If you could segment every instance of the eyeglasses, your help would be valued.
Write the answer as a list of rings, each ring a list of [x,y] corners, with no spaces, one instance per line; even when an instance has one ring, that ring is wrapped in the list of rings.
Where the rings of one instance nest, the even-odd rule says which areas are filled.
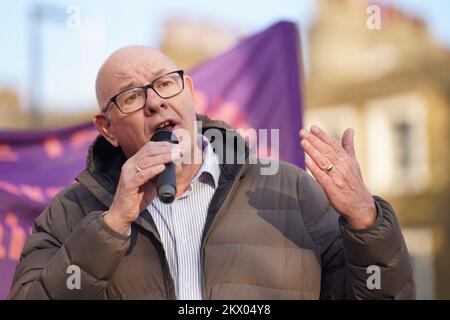
[[[104,110],[106,112],[110,104],[114,103],[122,113],[126,114],[135,112],[145,107],[147,99],[147,90],[152,89],[160,98],[167,99],[176,96],[184,90],[184,70],[177,70],[156,78],[149,85],[127,89],[112,97]]]

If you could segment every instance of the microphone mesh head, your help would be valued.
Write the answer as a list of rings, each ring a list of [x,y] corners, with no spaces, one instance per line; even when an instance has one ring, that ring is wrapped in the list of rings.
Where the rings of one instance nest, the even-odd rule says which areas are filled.
[[[177,136],[174,134],[172,130],[162,128],[157,130],[156,130],[150,140],[156,142],[165,141],[177,144],[179,143],[178,140]]]

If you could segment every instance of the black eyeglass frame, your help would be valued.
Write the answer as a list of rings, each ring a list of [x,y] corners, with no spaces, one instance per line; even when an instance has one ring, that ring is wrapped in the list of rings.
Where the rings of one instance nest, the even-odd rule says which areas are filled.
[[[127,114],[133,113],[138,111],[145,107],[147,98],[147,93],[148,89],[152,89],[160,98],[164,99],[168,99],[173,97],[183,92],[184,88],[184,70],[176,70],[160,76],[155,79],[150,83],[144,86],[138,87],[134,87],[126,89],[113,96],[109,101],[107,105],[103,111],[105,113],[111,104],[112,102],[122,113]],[[117,103],[117,97],[126,92],[135,89],[143,89],[145,96],[144,105],[141,107],[135,110],[128,112],[123,111],[119,106]],[[162,78],[175,73],[179,74],[180,77],[182,82],[182,86],[181,91],[177,93],[170,96],[166,97],[161,96],[154,88],[154,84],[159,80]]]

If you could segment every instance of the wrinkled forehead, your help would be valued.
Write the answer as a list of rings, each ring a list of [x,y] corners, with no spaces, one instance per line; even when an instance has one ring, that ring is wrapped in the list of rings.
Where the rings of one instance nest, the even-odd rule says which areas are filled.
[[[143,85],[150,81],[156,76],[161,75],[165,70],[167,72],[176,70],[176,67],[167,59],[160,57],[153,58],[149,57],[138,57],[135,59],[125,59],[116,63],[108,65],[104,73],[103,80],[105,85],[117,90],[117,86],[121,87],[128,84]]]

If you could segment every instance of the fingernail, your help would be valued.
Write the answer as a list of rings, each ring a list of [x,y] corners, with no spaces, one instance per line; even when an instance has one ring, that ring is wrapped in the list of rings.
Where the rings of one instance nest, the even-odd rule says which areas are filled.
[[[320,130],[318,126],[314,125],[313,125],[310,130],[312,131],[310,132],[317,133],[320,131]]]
[[[304,147],[308,147],[309,144],[308,143],[306,140],[302,140],[301,143],[302,146]]]
[[[306,138],[309,137],[309,132],[307,130],[303,129],[301,129],[300,134],[301,136]]]

